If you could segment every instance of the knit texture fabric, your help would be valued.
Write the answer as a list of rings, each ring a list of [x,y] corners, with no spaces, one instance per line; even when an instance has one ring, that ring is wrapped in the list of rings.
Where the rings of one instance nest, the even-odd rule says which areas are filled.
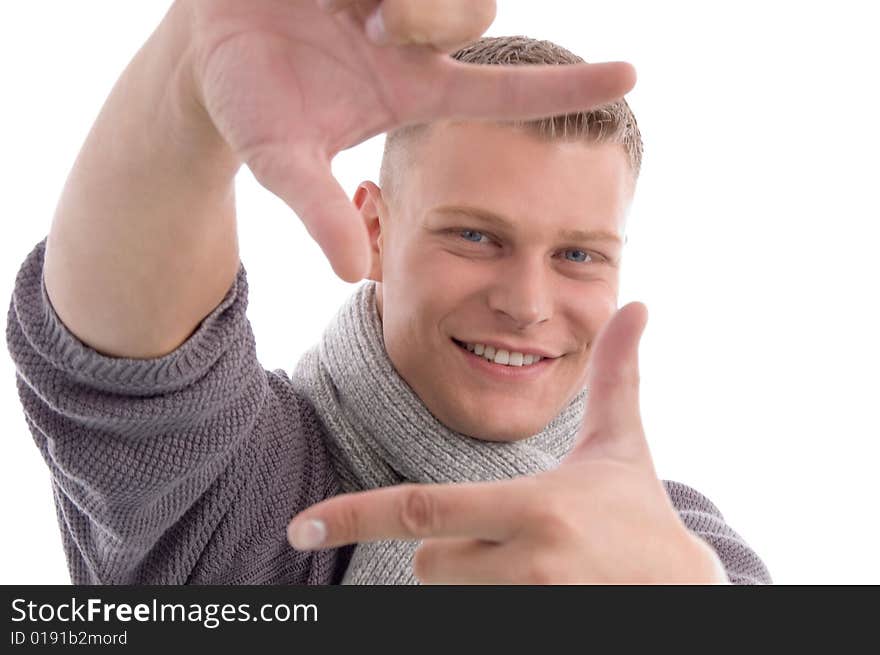
[[[538,434],[521,441],[509,443],[484,441],[453,431],[435,418],[408,383],[397,373],[385,349],[381,321],[376,304],[376,282],[366,281],[350,296],[325,331],[318,345],[303,356],[292,379],[312,401],[325,425],[334,466],[345,492],[361,491],[403,483],[440,483],[502,480],[555,468],[574,443],[584,412],[586,394],[583,390]],[[419,584],[412,570],[412,557],[420,541],[373,541],[357,545],[342,584]]]
[[[388,361],[375,322],[353,332],[373,340],[346,346],[340,341],[339,320],[352,320],[347,310],[376,311],[368,301],[369,284],[359,286],[319,343],[302,358],[292,381],[282,369],[266,370],[258,363],[252,330],[246,316],[248,286],[243,265],[225,298],[180,347],[163,357],[151,359],[116,358],[99,353],[81,342],[60,320],[51,305],[42,278],[45,239],[26,257],[15,282],[7,319],[7,345],[16,369],[16,380],[26,424],[50,472],[59,525],[72,581],[77,584],[332,584],[368,581],[411,582],[408,566],[389,558],[382,546],[299,551],[287,545],[286,526],[292,517],[307,507],[348,489],[367,488],[404,481],[445,482],[500,478],[540,470],[561,458],[584,395],[577,398],[536,438],[495,447],[459,436],[438,423],[415,396],[401,404],[373,407],[373,417],[363,416],[378,388],[395,394],[407,388]],[[706,497],[684,484],[663,482],[684,524],[716,549],[733,584],[771,583],[767,568]],[[338,409],[346,415],[337,425],[374,429],[356,442],[326,416],[326,388],[339,392]],[[338,365],[341,346],[361,353],[365,361]],[[469,456],[478,448],[481,463],[477,471],[457,456]],[[360,381],[338,376],[350,366],[366,376]],[[383,541],[406,561],[412,551]],[[379,383],[367,365],[371,363],[384,373]],[[391,436],[382,437],[377,428],[391,424]],[[451,459],[433,470],[440,455]]]

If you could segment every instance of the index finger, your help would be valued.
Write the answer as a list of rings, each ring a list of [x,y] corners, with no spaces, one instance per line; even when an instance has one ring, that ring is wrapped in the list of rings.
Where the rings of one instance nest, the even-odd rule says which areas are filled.
[[[505,120],[533,120],[551,116],[585,111],[618,100],[634,87],[636,80],[636,69],[627,62],[580,63],[564,65],[542,64],[520,65],[490,65],[466,63],[448,57],[442,58],[426,92],[401,99],[405,104],[399,113],[406,122],[429,122],[446,119]],[[425,75],[420,68],[416,74]]]
[[[497,542],[508,540],[518,528],[517,517],[521,515],[522,490],[515,487],[516,479],[497,482],[445,484],[441,485],[409,483],[380,489],[339,495],[316,504],[294,517],[288,527],[288,539],[292,546],[301,550],[336,547],[348,544],[390,539],[411,540],[435,537],[468,537]],[[322,521],[325,535],[318,544],[304,539],[310,531],[307,525],[312,520]]]

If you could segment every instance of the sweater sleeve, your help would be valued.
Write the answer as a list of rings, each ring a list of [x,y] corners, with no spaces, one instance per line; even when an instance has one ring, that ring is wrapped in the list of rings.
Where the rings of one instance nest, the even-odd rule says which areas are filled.
[[[670,498],[687,528],[712,546],[720,558],[731,583],[749,585],[772,584],[770,573],[762,561],[739,534],[727,525],[720,511],[709,499],[691,487],[678,482],[664,480],[663,483]]]
[[[104,356],[77,339],[61,321],[51,304],[42,279],[45,238],[26,258],[17,277],[8,313],[7,346],[16,367],[17,386],[26,423],[51,473],[55,503],[72,580],[75,584],[326,583],[332,576],[335,552],[328,551],[317,560],[286,545],[285,525],[296,512],[336,492],[323,451],[304,422],[301,407],[284,377],[266,371],[258,364],[252,330],[246,317],[247,283],[243,265],[224,299],[180,347],[162,358],[133,359]]]

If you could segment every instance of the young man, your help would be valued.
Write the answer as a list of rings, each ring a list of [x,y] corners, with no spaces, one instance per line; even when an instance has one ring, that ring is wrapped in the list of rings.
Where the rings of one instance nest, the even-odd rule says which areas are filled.
[[[72,170],[48,238],[27,257],[16,282],[6,334],[28,423],[52,473],[56,505],[74,583],[341,583],[771,582],[764,565],[706,498],[684,485],[657,479],[638,414],[637,344],[647,316],[637,302],[616,312],[621,243],[642,154],[638,128],[622,96],[635,82],[628,64],[585,65],[557,46],[522,38],[476,40],[494,18],[494,2],[231,0],[178,0],[118,81]],[[232,179],[243,162],[299,215],[343,279],[361,284],[290,377],[259,365],[246,313],[247,282],[237,249]],[[352,205],[328,171],[333,154],[389,130],[380,184],[362,183]],[[568,64],[564,66],[498,66],[491,63]]]

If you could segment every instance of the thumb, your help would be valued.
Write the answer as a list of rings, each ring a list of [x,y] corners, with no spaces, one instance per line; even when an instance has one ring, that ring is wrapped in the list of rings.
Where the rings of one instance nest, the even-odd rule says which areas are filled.
[[[592,453],[627,458],[647,453],[647,448],[639,408],[639,381],[638,348],[647,320],[647,308],[643,303],[633,302],[618,310],[603,327],[598,336],[588,364],[586,409],[580,435],[575,451],[581,454]]]
[[[260,184],[284,200],[304,224],[311,237],[318,243],[337,275],[346,282],[357,282],[367,274],[370,259],[369,236],[360,215],[332,173],[328,156],[316,151],[304,150],[304,144],[279,145],[274,143],[256,151],[246,162]]]

